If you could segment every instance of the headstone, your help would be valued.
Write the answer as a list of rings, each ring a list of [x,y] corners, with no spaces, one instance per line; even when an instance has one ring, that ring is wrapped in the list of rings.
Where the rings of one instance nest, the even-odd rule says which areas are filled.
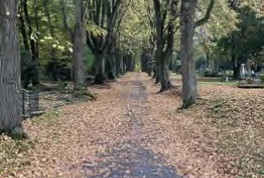
[[[225,75],[224,73],[225,78],[225,82],[229,82],[229,79],[228,72],[229,71],[225,70]]]
[[[242,79],[244,79],[246,75],[246,72],[245,65],[246,64],[242,63],[240,69],[240,75]]]

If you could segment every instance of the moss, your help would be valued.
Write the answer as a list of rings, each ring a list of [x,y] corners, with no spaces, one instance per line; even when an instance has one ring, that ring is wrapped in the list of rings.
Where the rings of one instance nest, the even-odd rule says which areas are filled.
[[[45,113],[39,117],[34,119],[33,118],[33,123],[39,124],[42,123],[46,123],[46,124],[54,122],[56,119],[57,118],[59,117],[59,113],[55,112],[47,112]]]

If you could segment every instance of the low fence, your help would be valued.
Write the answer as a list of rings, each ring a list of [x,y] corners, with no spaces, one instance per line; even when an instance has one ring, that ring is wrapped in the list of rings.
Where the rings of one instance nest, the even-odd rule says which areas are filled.
[[[28,90],[22,89],[22,112],[23,118],[33,117],[33,116],[42,114],[44,112],[40,111],[39,102],[39,92],[35,91]]]

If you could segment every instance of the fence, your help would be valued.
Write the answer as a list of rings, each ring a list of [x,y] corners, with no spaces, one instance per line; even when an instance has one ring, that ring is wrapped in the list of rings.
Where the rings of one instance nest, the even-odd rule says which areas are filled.
[[[22,114],[24,118],[33,117],[35,115],[43,114],[41,113],[39,106],[39,92],[35,91],[28,90],[22,89]]]

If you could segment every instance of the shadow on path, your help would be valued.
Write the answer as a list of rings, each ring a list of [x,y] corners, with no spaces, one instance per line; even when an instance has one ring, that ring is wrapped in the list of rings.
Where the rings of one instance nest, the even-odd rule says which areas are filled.
[[[150,150],[143,148],[135,143],[129,142],[116,145],[112,150],[104,154],[98,155],[99,160],[95,164],[90,162],[83,162],[83,167],[87,174],[89,178],[149,178],[179,178],[182,176],[177,175],[176,171],[173,166],[167,165],[165,163],[165,157],[161,154],[156,154]]]

